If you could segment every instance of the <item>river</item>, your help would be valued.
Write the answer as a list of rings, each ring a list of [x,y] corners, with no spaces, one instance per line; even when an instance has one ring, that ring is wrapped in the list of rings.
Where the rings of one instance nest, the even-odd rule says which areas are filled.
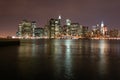
[[[66,40],[62,39],[61,40],[57,39],[50,39],[52,40],[46,39],[40,39],[36,40],[21,40],[21,42],[20,46],[8,46],[0,47],[0,76],[1,74],[0,80],[10,79],[10,80],[14,79],[15,80],[117,80],[115,79],[120,80],[120,40],[74,40],[70,39]]]

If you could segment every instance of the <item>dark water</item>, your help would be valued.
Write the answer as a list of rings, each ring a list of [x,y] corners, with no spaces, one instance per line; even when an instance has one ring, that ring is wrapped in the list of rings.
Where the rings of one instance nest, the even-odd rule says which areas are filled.
[[[120,80],[120,41],[118,40],[22,40],[20,46],[12,46],[0,47],[0,80],[26,80]]]

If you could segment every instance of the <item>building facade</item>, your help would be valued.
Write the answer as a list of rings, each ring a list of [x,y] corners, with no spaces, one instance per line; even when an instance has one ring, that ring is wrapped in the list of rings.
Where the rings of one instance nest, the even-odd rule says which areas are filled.
[[[48,25],[45,26],[45,35],[49,37],[47,38],[59,38],[61,35],[61,16],[59,16],[58,19],[51,18],[49,21]]]
[[[28,20],[24,20],[20,23],[22,24],[19,24],[17,35],[19,37],[24,37],[25,38],[34,36],[34,30],[36,27],[36,22],[32,21],[34,22],[26,21]]]

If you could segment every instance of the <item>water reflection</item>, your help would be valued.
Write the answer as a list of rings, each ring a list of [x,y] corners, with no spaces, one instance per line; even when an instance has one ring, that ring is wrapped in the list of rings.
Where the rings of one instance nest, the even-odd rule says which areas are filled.
[[[36,44],[21,44],[21,46],[19,48],[19,57],[32,57],[36,56],[37,48]]]
[[[71,47],[70,47],[72,43],[70,42],[72,41],[68,40],[66,41],[65,42],[66,50],[65,55],[66,53],[65,57],[66,55],[65,62],[65,77],[69,79],[72,79],[73,76],[72,71],[72,60],[71,53],[72,55]]]
[[[65,79],[69,79],[67,80],[72,79],[72,66],[71,51],[71,44],[72,46],[71,40],[61,41],[63,40],[54,40],[54,43],[52,43],[50,48],[52,48],[50,49],[54,48],[52,51],[52,52],[54,55],[54,62],[55,76],[57,76],[57,78],[62,79],[62,78]]]
[[[101,75],[103,75],[107,73],[107,62],[108,64],[107,60],[108,62],[107,57],[108,52],[107,51],[109,47],[107,46],[109,46],[106,40],[100,40],[100,45],[99,43],[100,51],[99,55],[100,54],[99,56],[100,58],[99,69],[101,71],[99,71]]]
[[[111,74],[111,72],[120,71],[111,64],[109,63],[114,62],[114,65],[120,67],[119,63],[120,55],[119,57],[120,53],[119,47],[120,49],[119,41],[116,43],[114,40],[111,44],[111,41],[107,40],[56,40],[52,39],[54,40],[33,40],[22,42],[20,47],[19,48],[18,52],[19,56],[19,71],[25,78],[25,76],[38,77],[41,79],[43,79],[39,77],[48,76],[43,78],[49,78],[53,80],[70,80],[74,79],[78,80],[83,78],[84,79],[88,78],[86,79],[98,80],[98,77],[103,78],[101,79],[106,78],[108,79]],[[113,60],[113,56],[114,54],[115,58]],[[109,70],[112,68],[113,71]],[[115,47],[110,47],[113,46]]]

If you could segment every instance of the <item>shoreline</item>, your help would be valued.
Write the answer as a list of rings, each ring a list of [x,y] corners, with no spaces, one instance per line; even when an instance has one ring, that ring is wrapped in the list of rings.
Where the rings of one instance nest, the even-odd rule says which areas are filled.
[[[41,39],[46,39],[44,40],[50,39],[50,40],[54,39],[65,40],[65,39],[68,40],[66,39],[75,40],[87,40],[85,39],[92,40],[120,40],[120,38],[23,38],[25,39],[21,38],[17,38],[15,39],[24,40],[28,40]]]
[[[20,45],[20,40],[18,39],[0,39],[0,46],[11,46],[16,45]]]

